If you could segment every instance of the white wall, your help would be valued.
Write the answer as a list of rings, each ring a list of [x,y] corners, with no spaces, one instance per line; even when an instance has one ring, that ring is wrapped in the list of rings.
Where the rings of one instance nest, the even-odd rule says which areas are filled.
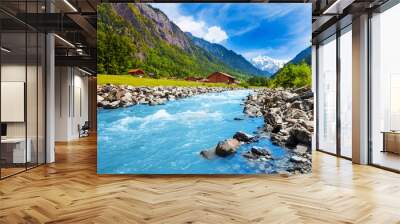
[[[12,81],[25,82],[26,69],[25,64],[3,64],[1,67],[1,81]],[[9,122],[11,123],[7,123],[7,136],[10,137],[25,137],[25,122]],[[1,110],[7,110],[7,108],[1,108]]]
[[[81,72],[78,69],[70,67],[56,67],[56,76],[55,107],[55,125],[56,129],[55,136],[55,141],[70,141],[79,138],[78,125],[83,125],[88,119],[88,78]]]

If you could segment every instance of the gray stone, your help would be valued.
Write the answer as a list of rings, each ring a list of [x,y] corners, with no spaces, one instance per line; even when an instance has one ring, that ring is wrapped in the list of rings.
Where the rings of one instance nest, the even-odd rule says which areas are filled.
[[[215,149],[211,149],[207,150],[204,150],[200,152],[201,153],[199,154],[205,158],[210,160],[215,158],[216,156]]]
[[[233,138],[239,140],[237,141],[245,142],[249,142],[253,140],[254,138],[254,136],[252,135],[250,135],[241,131],[237,132],[236,132],[234,136],[233,137]]]
[[[290,160],[291,162],[300,163],[305,163],[309,160],[306,158],[302,157],[295,155],[291,157]]]
[[[216,155],[220,156],[221,157],[225,157],[235,153],[238,148],[239,148],[240,144],[240,142],[236,139],[226,139],[228,140],[220,141],[217,145],[215,151]]]
[[[271,156],[271,152],[268,149],[260,147],[254,146],[251,148],[251,152],[256,155],[259,156]]]

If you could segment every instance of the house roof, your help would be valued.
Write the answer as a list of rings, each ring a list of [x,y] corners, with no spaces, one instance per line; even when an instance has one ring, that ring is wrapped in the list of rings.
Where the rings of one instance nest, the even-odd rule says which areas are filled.
[[[208,77],[212,76],[214,74],[220,74],[226,76],[230,78],[234,79],[236,78],[226,73],[222,72],[218,72],[220,71],[216,72],[215,72],[209,75]]]
[[[144,71],[140,69],[131,69],[127,72],[129,73],[138,74],[144,74]]]

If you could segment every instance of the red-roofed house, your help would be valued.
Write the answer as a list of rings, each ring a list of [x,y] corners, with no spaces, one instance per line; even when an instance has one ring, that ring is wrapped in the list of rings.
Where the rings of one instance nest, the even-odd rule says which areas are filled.
[[[142,77],[145,73],[143,70],[139,69],[132,69],[128,71],[129,74],[137,76]]]
[[[211,74],[207,77],[208,82],[215,83],[224,83],[231,84],[235,83],[235,78],[232,76],[226,73],[220,72],[215,72]]]

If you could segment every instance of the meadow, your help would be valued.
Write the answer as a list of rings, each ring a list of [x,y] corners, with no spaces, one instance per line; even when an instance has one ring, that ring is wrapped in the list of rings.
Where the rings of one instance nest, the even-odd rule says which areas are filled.
[[[239,87],[238,85],[232,84],[230,85],[222,83],[209,83],[190,81],[181,80],[173,79],[164,79],[144,78],[134,77],[130,75],[111,75],[99,74],[97,77],[97,85],[111,84],[120,85],[143,86],[169,86],[192,87],[196,87],[200,86],[209,87]]]

